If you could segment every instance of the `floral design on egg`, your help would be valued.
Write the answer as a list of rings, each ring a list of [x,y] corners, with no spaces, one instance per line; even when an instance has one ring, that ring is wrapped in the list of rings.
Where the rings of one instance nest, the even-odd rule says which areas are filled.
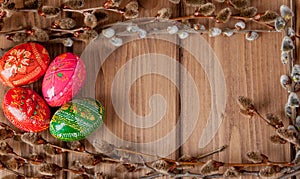
[[[27,43],[18,45],[6,52],[3,56],[0,61],[0,79],[3,84],[10,87],[14,87],[26,85],[32,83],[36,81],[43,76],[47,69],[50,59],[48,52],[42,45],[34,43]]]
[[[24,49],[20,50],[21,49],[14,49],[12,51],[8,57],[8,58],[5,63],[4,68],[6,70],[8,69],[10,72],[11,76],[15,75],[18,72],[22,73],[20,74],[25,74],[27,69],[27,66],[29,66],[31,54],[32,53]]]

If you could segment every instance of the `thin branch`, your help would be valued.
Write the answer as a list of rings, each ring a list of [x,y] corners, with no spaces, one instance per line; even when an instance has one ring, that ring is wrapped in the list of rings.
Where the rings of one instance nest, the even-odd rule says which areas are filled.
[[[254,110],[254,113],[259,116],[259,118],[266,122],[266,123],[275,129],[277,129],[277,127],[271,124],[270,120],[269,120],[264,117],[256,110]]]
[[[118,148],[117,147],[113,149],[117,150],[115,151],[124,152],[129,154],[133,154],[142,156],[146,157],[150,157],[158,159],[159,157],[155,155],[143,153],[134,151],[128,149]],[[173,159],[172,161],[174,161]]]
[[[62,11],[67,12],[74,12],[84,14],[86,12],[101,10],[112,12],[117,13],[123,15],[124,13],[124,11],[117,9],[106,8],[101,6],[99,7],[90,8],[77,10],[75,9],[62,9]]]
[[[245,167],[243,168],[252,167],[259,167],[274,166],[278,166],[289,167],[294,165],[293,163],[287,162],[274,162],[268,161],[270,162],[262,163],[224,163],[223,167],[224,166],[229,167]],[[207,162],[175,162],[179,165],[183,165],[188,166],[190,165],[195,166],[201,166],[205,164]]]
[[[79,28],[70,30],[61,29],[57,29],[51,28],[49,29],[50,31],[59,32],[69,33],[72,34],[76,32],[86,30],[86,28],[82,27]]]
[[[300,170],[295,170],[297,171],[294,171],[290,173],[285,174],[281,177],[277,179],[289,179],[291,177],[295,176],[300,175]]]
[[[201,16],[189,15],[191,16],[186,16],[173,18],[170,20],[181,21],[187,20],[200,19],[206,19],[215,20],[216,22],[216,17],[215,15],[209,16]],[[243,17],[235,15],[231,16],[233,19],[237,20],[250,21],[258,24],[261,25],[268,27],[270,29],[275,29],[275,27],[269,24],[256,20],[253,18]]]
[[[124,11],[117,9],[106,8],[101,6],[99,7],[90,8],[84,9],[79,9],[81,10],[75,9],[68,9],[62,8],[61,11],[66,12],[72,12],[79,13],[83,14],[87,12],[91,12],[91,11],[93,12],[99,10],[107,11],[117,13],[123,15],[124,13]],[[29,12],[38,13],[38,10],[36,9],[18,9],[13,11],[20,12]]]
[[[207,157],[220,152],[224,151],[224,150],[229,146],[225,145],[221,147],[212,151],[205,154],[200,155],[196,158],[199,160]]]
[[[184,173],[180,174],[175,174],[171,177],[173,178],[190,177],[210,179],[217,178],[224,178],[223,174],[218,174],[210,175],[206,176],[202,174],[193,173],[189,172]],[[244,171],[240,171],[241,176],[242,175],[249,176],[253,176],[257,177],[259,176],[259,172],[257,171],[250,171],[242,170]],[[155,173],[153,174],[148,176],[144,176],[140,178],[142,179],[151,179],[160,177],[167,176],[167,175],[159,173]]]

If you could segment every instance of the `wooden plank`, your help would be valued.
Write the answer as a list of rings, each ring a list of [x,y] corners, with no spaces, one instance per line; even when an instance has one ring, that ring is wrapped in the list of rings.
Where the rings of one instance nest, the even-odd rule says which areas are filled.
[[[170,158],[177,158],[186,153],[193,156],[210,151],[226,143],[230,147],[224,152],[210,158],[227,162],[246,162],[245,153],[249,151],[260,151],[269,156],[272,161],[290,161],[290,150],[288,145],[281,146],[272,144],[268,141],[269,136],[273,135],[275,131],[256,118],[249,121],[239,114],[236,99],[239,95],[249,96],[254,99],[257,106],[263,114],[270,112],[277,114],[284,119],[283,108],[288,94],[280,87],[279,80],[281,74],[287,73],[286,68],[280,63],[280,47],[282,35],[270,33],[262,35],[257,41],[251,42],[246,41],[242,35],[236,35],[230,38],[220,37],[214,38],[202,37],[211,46],[213,53],[207,51],[207,46],[199,46],[200,56],[193,55],[187,50],[199,44],[194,41],[182,41],[181,44],[189,42],[187,46],[180,49],[172,43],[156,39],[146,39],[134,41],[124,45],[112,53],[105,61],[101,68],[89,68],[87,72],[95,74],[97,78],[96,84],[87,81],[86,85],[95,87],[95,98],[99,99],[106,107],[106,116],[105,128],[119,139],[136,143],[141,145],[124,146],[127,142],[117,144],[118,140],[110,141],[107,133],[103,133],[103,128],[96,132],[89,139],[103,138],[122,147],[131,147],[136,150],[162,156],[166,154]],[[216,81],[221,75],[218,70],[205,67],[218,65],[222,66],[226,87],[226,108],[217,115],[223,119],[221,125],[213,139],[203,149],[198,146],[213,104],[212,95],[217,94],[221,81]],[[117,112],[112,102],[112,96],[119,98],[129,96],[129,104],[135,114],[145,117],[163,107],[160,101],[153,103],[151,108],[151,97],[156,94],[163,96],[167,107],[166,113],[158,123],[152,127],[142,128],[130,126],[123,121],[132,122],[134,116],[128,111],[121,110]],[[19,25],[26,26],[36,25],[42,27],[48,27],[53,20],[45,19],[30,13],[25,15],[19,13],[13,17],[16,21],[11,19],[6,21],[6,30]],[[158,10],[164,7],[170,7],[173,11],[173,17],[192,13],[195,9],[184,6],[174,6],[166,0],[162,0],[153,8],[141,8],[140,17],[154,17]],[[290,0],[279,0],[275,2],[270,0],[253,1],[252,5],[263,11],[269,9],[277,11],[281,4],[289,4]],[[166,61],[166,70],[168,75],[175,77],[175,83],[167,78],[157,74],[149,74],[138,78],[132,85],[128,83],[138,74],[149,69],[154,71],[160,69],[161,60]],[[72,167],[73,161],[84,158],[82,156],[67,154],[46,159],[50,162],[55,162],[64,167]],[[94,170],[119,178],[131,178],[143,173],[135,175],[117,173],[113,165],[100,165]],[[171,136],[169,141],[163,146],[154,144],[151,149],[143,147],[145,143],[156,141],[166,135],[174,128],[179,121],[181,129]],[[41,151],[40,147],[33,148],[14,142],[10,142],[18,154],[26,156],[30,153]],[[60,45],[46,45],[52,59],[68,50]],[[146,63],[149,57],[138,57],[149,53],[162,54],[182,64],[182,66],[168,61],[160,56],[156,56],[151,63]],[[113,81],[122,68],[127,65],[128,69],[124,76],[125,81],[116,84],[116,89],[112,90]],[[75,42],[73,49],[67,49],[80,56],[87,45],[80,42]],[[195,100],[195,96],[191,95],[193,85],[197,86],[197,94],[200,98],[199,102],[200,107],[191,105]],[[86,7],[92,7],[102,5],[104,0],[98,1],[86,0]],[[41,80],[29,86],[41,94]],[[0,47],[5,48],[14,45],[1,37],[0,42]],[[65,145],[51,137],[47,131],[42,134],[48,140],[61,145]],[[173,144],[183,144],[180,149],[168,154],[169,150],[174,148]],[[199,118],[189,118],[190,112],[199,111]],[[8,88],[1,86],[0,93],[1,101]],[[110,23],[121,18],[110,14],[110,20],[104,23]],[[79,14],[66,14],[80,21],[83,17]],[[45,2],[50,5],[58,5],[62,1],[57,0]],[[75,178],[72,174],[67,176],[63,174],[57,178]],[[24,171],[29,175],[33,174],[33,170],[29,168]],[[1,112],[0,114],[2,121],[8,122]],[[222,25],[209,22],[211,27]],[[192,77],[194,81],[188,82],[188,74]],[[190,127],[194,119],[198,120],[195,125]],[[153,119],[159,118],[159,114],[153,114]],[[300,7],[300,2],[296,1],[296,9]],[[254,28],[261,28],[261,26],[250,25]],[[215,123],[207,128],[209,129],[215,127]],[[296,19],[297,27],[299,27],[299,19]],[[143,121],[141,125],[146,125],[148,121]],[[137,57],[137,64],[132,62]],[[126,91],[129,84],[131,90]],[[3,171],[0,176],[7,175]],[[202,60],[199,64],[198,57]],[[202,23],[208,23],[205,19]],[[300,53],[298,48],[296,54]],[[213,58],[215,53],[217,59]],[[84,90],[80,95],[84,95]],[[289,123],[285,119],[285,124]],[[224,5],[220,5],[219,9]]]
[[[10,18],[5,20],[5,25],[3,30],[7,31],[22,27],[25,28],[35,26],[43,28],[50,27],[51,23],[52,23],[53,19],[47,19],[33,13],[16,13]],[[25,157],[29,157],[32,154],[40,154],[44,155],[43,152],[42,146],[38,146],[32,147],[26,144],[19,142],[11,141],[7,142],[12,146],[16,153]],[[51,44],[46,46],[47,49],[51,58],[52,59],[66,50],[62,45],[57,45]],[[65,167],[65,155],[57,155],[59,156],[47,157],[46,160],[48,163],[54,162],[59,165]],[[34,167],[26,165],[18,171],[28,176],[35,176],[39,175],[36,172],[37,167]],[[48,131],[40,133],[44,138],[49,141],[57,144],[62,145],[62,142],[57,141],[52,137]],[[30,85],[28,85],[42,96],[41,90],[42,78],[36,82]],[[15,44],[10,41],[6,40],[5,38],[1,37],[1,48],[12,48]],[[0,100],[2,101],[4,95],[9,88],[4,86],[1,83],[0,90]],[[55,0],[50,2],[45,2],[46,4],[51,5],[57,6],[60,4],[60,0]],[[10,123],[4,116],[1,111],[0,116],[1,121],[10,124]],[[0,176],[3,177],[11,173],[1,171]],[[61,173],[58,177],[64,178],[65,174]],[[2,112],[2,106],[1,109]]]
[[[161,156],[166,156],[170,158],[177,158],[176,149],[170,153],[171,147],[177,140],[177,133],[171,135],[168,142],[163,145],[154,145],[149,148],[145,147],[145,143],[153,142],[168,134],[176,124],[178,113],[178,92],[175,85],[163,76],[149,73],[144,76],[139,77],[135,81],[135,76],[148,70],[153,71],[161,69],[160,61],[164,62],[164,58],[156,57],[149,62],[149,57],[142,57],[143,55],[152,54],[162,54],[170,58],[176,62],[179,59],[177,46],[171,43],[160,40],[152,39],[144,39],[131,42],[120,47],[111,53],[107,59],[98,59],[95,63],[82,57],[88,67],[88,63],[93,63],[88,68],[88,72],[97,75],[96,85],[88,76],[89,81],[84,85],[91,88],[96,91],[95,97],[103,103],[106,109],[106,113],[105,126],[93,134],[93,136],[88,138],[91,142],[97,139],[102,139],[121,147],[128,147],[135,150]],[[166,7],[172,8],[175,16],[178,15],[177,6],[172,5],[166,0],[158,1],[156,7],[152,9],[148,9],[140,7],[139,17],[154,17],[159,9]],[[139,176],[145,172],[135,174],[135,175],[115,172],[116,166],[102,164],[95,169],[95,171],[104,173],[112,177],[123,178],[130,178]],[[148,114],[153,117],[152,119],[160,119],[155,126],[141,128],[125,123],[136,120],[136,115],[146,118]],[[160,94],[164,99],[167,106],[166,113],[160,118],[160,114],[154,113],[163,107],[158,101],[151,104],[151,95]],[[164,64],[167,69],[167,75],[175,77],[175,83],[179,81],[177,72],[178,64],[168,62]],[[132,111],[125,111],[125,105],[123,109],[116,109],[112,101],[112,95],[118,99],[124,97],[129,97],[126,102],[118,104],[127,105]],[[107,40],[98,40],[95,49],[99,48],[99,54],[105,53],[105,48],[111,46]],[[124,67],[128,67],[126,73],[121,72],[121,76],[124,76],[124,80],[120,83],[116,83],[116,88],[112,90],[112,85],[117,75]],[[77,43],[74,46],[74,53],[81,54],[83,50],[83,46]],[[69,155],[69,161],[73,161],[80,158],[77,156]],[[105,60],[101,68],[97,68],[101,60]],[[92,1],[88,6],[94,5],[99,2]],[[83,89],[81,95],[85,95],[85,89]],[[115,20],[112,19],[105,23],[110,23]],[[112,138],[109,133],[116,137]],[[127,87],[131,88],[127,92]],[[70,174],[69,178],[74,177]],[[131,80],[134,83],[130,84]],[[107,131],[105,133],[104,127]],[[143,125],[146,124],[146,120]]]
[[[209,112],[213,112],[211,105],[216,102],[211,100],[214,88],[211,91],[211,84],[219,85],[220,81],[209,81],[208,77],[214,74],[216,79],[222,74],[216,73],[216,69],[206,69],[198,63],[196,57],[185,51],[183,51],[182,63],[192,75],[199,91],[200,101],[199,117],[194,130],[190,137],[182,147],[181,153],[194,156],[211,151],[223,145],[230,145],[226,151],[203,160],[213,159],[225,162],[248,162],[245,159],[245,154],[250,151],[259,151],[269,156],[270,160],[275,161],[290,161],[290,153],[289,145],[275,145],[270,142],[269,137],[275,134],[274,130],[256,117],[251,120],[245,118],[239,112],[239,108],[236,102],[237,97],[241,95],[250,97],[254,100],[257,107],[263,114],[270,113],[274,113],[284,119],[284,123],[288,125],[288,121],[284,117],[283,107],[286,103],[287,93],[281,87],[279,83],[279,79],[281,75],[287,73],[286,67],[280,62],[280,47],[282,36],[280,33],[263,33],[260,38],[253,42],[246,41],[243,35],[235,35],[229,38],[223,37],[209,38],[204,35],[204,37],[216,55],[222,68],[226,83],[226,107],[224,111],[219,111],[218,116],[222,122],[215,136],[208,144],[203,146],[199,145],[199,141],[203,135],[207,136],[207,134],[202,134],[208,121]],[[251,1],[251,5],[257,7],[260,12],[270,9],[278,12],[281,4],[285,4],[289,5],[289,1],[283,0],[278,1]],[[187,93],[184,85],[181,90],[181,97],[185,100],[190,101],[195,98]],[[194,9],[185,7],[185,15],[193,13]],[[182,122],[185,125],[189,119],[184,118],[186,110],[182,110],[183,115]],[[216,127],[214,122],[214,125],[208,126],[212,135]],[[213,57],[209,57],[206,63],[213,63]],[[210,22],[208,27],[213,27],[217,24]],[[251,28],[264,28],[254,24]],[[200,53],[206,53],[204,49],[199,48]],[[197,45],[191,41],[190,47]],[[183,106],[182,109],[185,109],[191,106]],[[190,129],[183,129],[182,133]],[[224,6],[216,6],[219,9]],[[222,25],[218,24],[216,25],[222,27]],[[202,55],[197,58],[203,58]]]

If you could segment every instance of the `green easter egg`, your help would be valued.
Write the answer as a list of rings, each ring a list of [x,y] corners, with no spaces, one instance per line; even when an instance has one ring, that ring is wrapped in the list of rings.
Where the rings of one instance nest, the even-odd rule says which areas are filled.
[[[63,105],[53,116],[50,123],[50,132],[52,135],[60,140],[67,141],[71,141],[80,140],[87,137],[92,133],[103,123],[104,117],[104,106],[99,102],[93,99],[86,98],[84,99],[75,99]]]

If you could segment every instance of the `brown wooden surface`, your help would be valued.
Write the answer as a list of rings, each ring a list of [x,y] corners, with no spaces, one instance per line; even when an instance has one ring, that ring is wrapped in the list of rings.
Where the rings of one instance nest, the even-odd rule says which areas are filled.
[[[203,148],[199,148],[199,140],[201,136],[211,109],[211,86],[203,68],[189,52],[173,44],[159,40],[147,39],[132,42],[121,47],[108,57],[100,70],[96,86],[96,98],[106,106],[106,118],[105,125],[110,131],[123,140],[140,143],[151,142],[164,136],[179,122],[182,126],[165,146],[158,146],[151,154],[158,155],[163,154],[172,144],[181,143],[182,135],[186,130],[187,115],[184,109],[191,108],[191,106],[182,106],[180,100],[190,101],[195,99],[189,93],[183,78],[183,74],[178,65],[169,64],[169,75],[175,75],[177,80],[175,84],[162,76],[149,74],[137,80],[130,89],[130,105],[137,115],[144,116],[152,112],[149,106],[149,100],[152,95],[159,94],[163,96],[168,107],[166,114],[158,124],[148,129],[138,129],[125,124],[116,113],[111,101],[111,87],[112,81],[120,68],[138,55],[150,53],[159,53],[168,56],[182,64],[192,76],[198,89],[201,107],[197,123],[191,135],[178,150],[169,154],[167,157],[175,159],[184,154],[195,156],[212,150],[223,145],[230,145],[227,150],[210,158],[226,162],[246,162],[245,155],[248,151],[259,151],[269,156],[271,161],[290,161],[290,145],[273,145],[268,138],[276,132],[262,121],[255,118],[251,120],[245,119],[239,112],[236,99],[240,94],[254,99],[255,103],[263,114],[270,112],[274,113],[284,118],[283,107],[287,99],[287,93],[281,87],[279,83],[280,75],[287,73],[286,67],[280,62],[280,48],[282,33],[263,33],[259,39],[253,42],[249,42],[244,39],[244,35],[236,35],[230,38],[220,37],[210,39],[207,35],[203,36],[211,46],[223,69],[227,89],[226,98],[227,103],[223,116],[223,120],[217,133],[210,143]],[[173,11],[173,17],[190,14],[195,10],[182,4],[176,6],[165,0],[159,0],[153,9],[141,8],[140,17],[155,16],[159,8],[170,7]],[[6,28],[20,26],[33,26],[48,27],[51,21],[29,13],[27,14],[17,14],[13,17],[19,21],[6,20]],[[256,7],[262,12],[268,9],[277,11],[282,3],[293,7],[299,18],[300,1],[280,0],[253,0],[251,4]],[[52,59],[61,53],[71,51],[80,56],[84,50],[85,44],[76,42],[71,49],[67,49],[60,45],[46,45]],[[81,157],[70,154],[67,154],[46,159],[50,161],[57,161],[62,166],[71,166],[72,162]],[[119,178],[129,178],[137,176],[115,173],[115,167],[110,165],[102,165],[97,167],[97,171]],[[25,155],[41,151],[23,144],[12,143],[17,153]],[[86,0],[86,7],[102,5],[103,1]],[[0,44],[1,48],[11,47],[13,44],[1,37]],[[29,86],[41,93],[41,80]],[[1,101],[8,88],[1,85],[0,90],[0,97]],[[45,131],[42,135],[56,143],[64,145],[53,138]],[[122,86],[127,84],[120,84],[118,91],[113,91],[125,96]],[[74,175],[63,174],[58,178],[74,178]],[[59,4],[60,0],[48,1],[47,4]],[[296,17],[297,29],[299,35],[300,20]],[[132,70],[143,70],[145,66],[141,65]],[[219,25],[209,21],[210,27]],[[8,122],[1,112],[1,120]],[[216,75],[212,69],[205,72]],[[66,14],[79,19],[79,15]],[[32,170],[27,169],[26,173],[30,175]],[[125,76],[129,78],[133,75],[129,73]],[[144,151],[140,147],[133,150]],[[5,176],[6,172],[1,172],[0,176]],[[262,27],[253,25],[253,29]],[[178,119],[181,110],[181,121]],[[119,18],[114,16],[111,21]],[[124,115],[128,118],[127,114],[125,110]],[[285,125],[289,122],[285,120]],[[298,47],[297,54],[300,52]],[[191,46],[195,45],[191,42]]]

